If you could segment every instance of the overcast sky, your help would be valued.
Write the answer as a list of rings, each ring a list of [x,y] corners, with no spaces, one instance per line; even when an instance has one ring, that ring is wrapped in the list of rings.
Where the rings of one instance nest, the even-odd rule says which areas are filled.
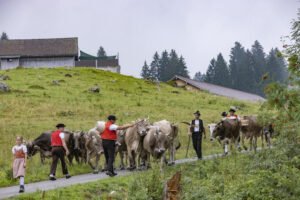
[[[0,32],[5,31],[11,39],[51,38],[62,37],[79,37],[79,49],[94,55],[101,44],[109,55],[114,55],[118,53],[120,57],[121,73],[138,77],[144,61],[151,62],[153,54],[158,51],[174,49],[185,58],[191,77],[198,71],[205,72],[211,59],[221,51],[228,62],[230,49],[236,40],[241,42],[246,48],[250,48],[254,41],[259,40],[267,52],[273,47],[283,47],[279,37],[289,34],[290,22],[296,16],[299,0],[162,0],[32,0],[0,0]]]

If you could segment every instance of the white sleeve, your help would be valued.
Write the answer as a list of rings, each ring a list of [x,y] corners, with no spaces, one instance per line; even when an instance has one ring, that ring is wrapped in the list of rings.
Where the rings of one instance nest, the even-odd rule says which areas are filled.
[[[64,135],[65,136],[63,132],[62,131],[59,135],[60,138],[63,139],[64,139]]]
[[[23,147],[23,153],[27,153],[27,148],[24,144]]]
[[[14,147],[12,149],[12,153],[15,154]]]
[[[113,124],[109,126],[109,130],[114,131],[116,131],[118,127],[117,125]]]

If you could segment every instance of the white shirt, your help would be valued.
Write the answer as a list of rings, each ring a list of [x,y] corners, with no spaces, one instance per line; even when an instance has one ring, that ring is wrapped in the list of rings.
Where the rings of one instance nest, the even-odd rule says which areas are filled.
[[[109,130],[112,131],[116,131],[118,127],[117,125],[113,124],[109,126]]]
[[[12,153],[15,154],[15,150],[14,150],[15,148],[18,152],[22,147],[23,149],[23,153],[27,153],[27,147],[25,145],[21,144],[20,146],[16,145],[12,148]]]
[[[62,131],[59,135],[60,138],[63,139],[64,139],[65,135]]]
[[[199,125],[200,121],[199,120],[195,120],[195,123],[194,132],[199,132]]]

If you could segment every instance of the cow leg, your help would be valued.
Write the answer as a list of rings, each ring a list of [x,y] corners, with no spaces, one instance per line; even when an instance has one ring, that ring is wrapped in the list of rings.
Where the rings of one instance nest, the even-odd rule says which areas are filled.
[[[68,162],[69,160],[70,165],[72,165],[73,157],[74,157],[73,153],[71,153],[67,156],[68,158]]]
[[[97,153],[96,155],[95,166],[93,174],[98,174],[98,167],[100,158],[100,154]]]
[[[131,170],[135,169],[134,168],[134,163],[135,161],[133,153],[131,149],[128,149],[128,153],[129,165],[128,169]]]
[[[46,164],[45,163],[45,157],[43,153],[44,152],[40,152],[40,157],[42,165]]]
[[[228,147],[227,141],[224,141],[223,143],[224,155],[227,155],[228,153],[228,149],[227,145]]]
[[[88,164],[92,167],[90,168],[95,169],[95,167],[92,163],[91,160],[91,156],[88,152],[87,157]]]
[[[125,164],[128,168],[129,167],[128,156],[128,152],[127,151],[123,152],[125,153]]]
[[[120,170],[124,170],[125,169],[124,164],[124,160],[123,162],[124,157],[124,153],[121,149],[119,152],[120,158]]]
[[[264,148],[264,136],[263,129],[261,135],[262,144],[262,148]]]
[[[252,144],[253,146],[253,136],[250,136],[250,151],[252,151],[252,146],[253,148]]]
[[[254,139],[254,152],[256,152],[257,144],[257,136],[255,136]]]
[[[237,147],[239,152],[240,151],[242,150],[240,146],[240,141],[241,139],[239,135],[238,140]]]
[[[150,159],[150,153],[147,153],[147,159],[146,166],[147,168],[151,168]]]
[[[242,134],[242,143],[243,147],[247,152],[247,148],[245,144],[245,134]]]

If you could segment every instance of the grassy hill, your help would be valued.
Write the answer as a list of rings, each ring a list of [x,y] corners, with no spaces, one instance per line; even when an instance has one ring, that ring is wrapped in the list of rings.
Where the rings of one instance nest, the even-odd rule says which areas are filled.
[[[11,166],[12,158],[11,148],[15,143],[16,136],[21,135],[27,140],[32,140],[45,131],[54,129],[55,125],[60,122],[65,123],[69,129],[86,131],[93,127],[97,120],[105,120],[109,114],[115,114],[118,118],[117,124],[128,123],[140,117],[149,117],[152,122],[164,119],[177,123],[192,120],[194,110],[200,110],[205,124],[219,121],[221,111],[227,111],[230,106],[239,106],[242,110],[238,111],[238,115],[247,115],[258,113],[259,106],[253,103],[234,100],[229,98],[212,95],[206,92],[192,92],[163,83],[158,86],[151,82],[131,77],[93,69],[73,68],[57,68],[53,69],[16,69],[8,71],[0,71],[0,74],[9,76],[10,80],[3,81],[13,90],[9,93],[0,94],[0,174],[0,186],[18,184],[12,178]],[[28,163],[25,182],[39,181],[48,178],[50,167],[50,159],[44,166],[40,164],[39,156],[34,156]],[[176,156],[178,158],[184,158],[187,142],[187,125],[180,125],[179,139],[182,145]],[[203,145],[204,155],[223,152],[217,142],[210,142],[207,138]],[[88,165],[80,165],[69,166],[71,174],[87,173],[92,171]],[[91,87],[100,87],[100,93],[88,92]],[[189,156],[195,156],[194,152],[191,147]],[[61,171],[59,167],[56,175],[61,176]],[[53,80],[58,81],[59,85],[53,84]],[[104,158],[102,156],[101,164]]]

